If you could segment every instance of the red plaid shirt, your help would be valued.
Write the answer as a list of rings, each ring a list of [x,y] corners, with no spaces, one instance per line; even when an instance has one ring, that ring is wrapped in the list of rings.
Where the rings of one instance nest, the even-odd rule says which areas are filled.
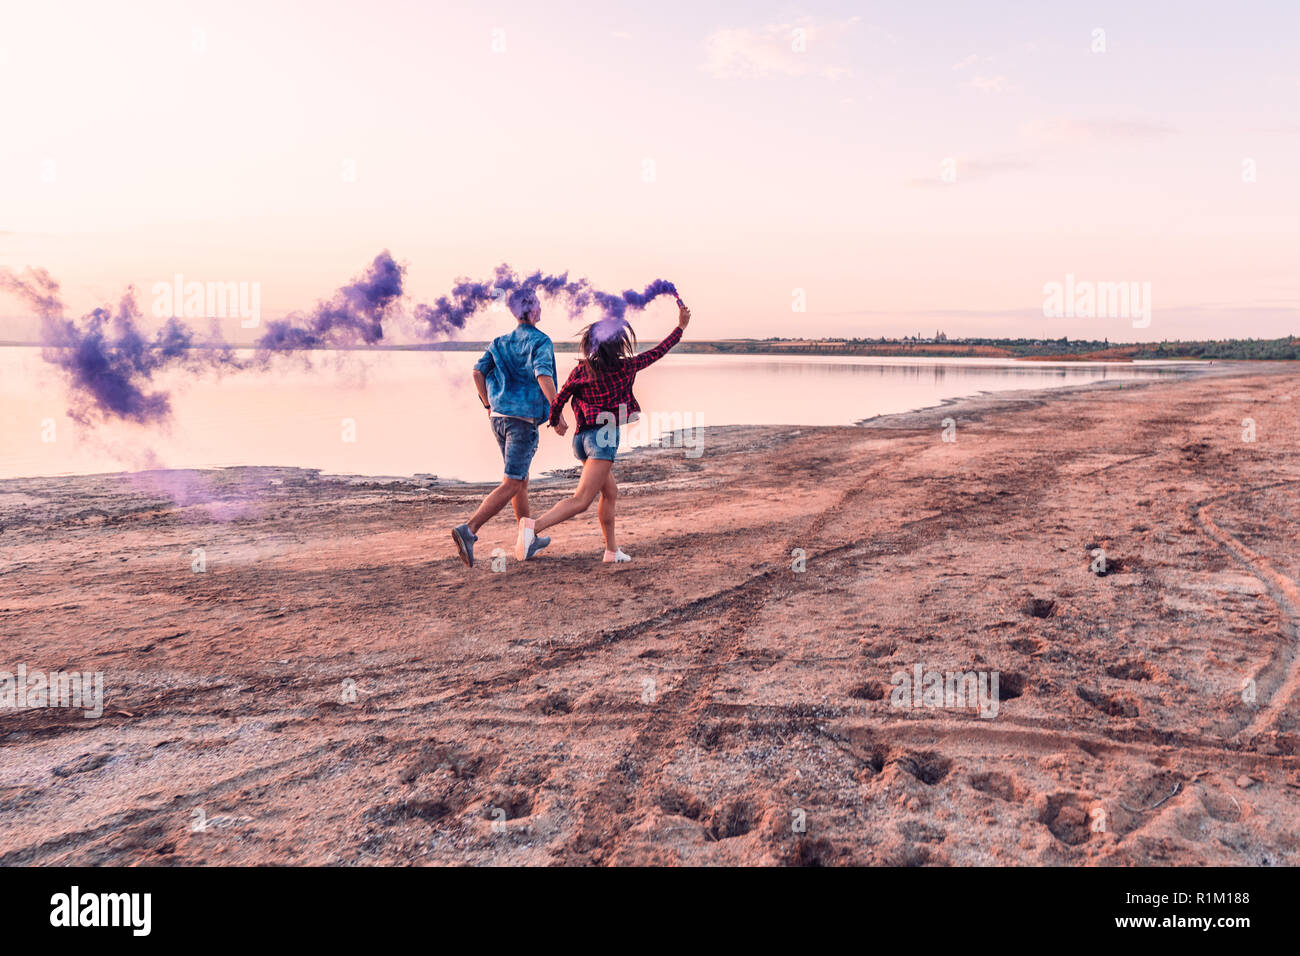
[[[553,428],[559,421],[564,404],[571,398],[579,430],[603,424],[597,419],[601,412],[609,412],[619,424],[632,420],[641,409],[631,391],[637,372],[661,358],[681,340],[682,328],[676,327],[658,346],[626,359],[612,372],[596,373],[583,361],[570,374],[551,406],[550,423]]]

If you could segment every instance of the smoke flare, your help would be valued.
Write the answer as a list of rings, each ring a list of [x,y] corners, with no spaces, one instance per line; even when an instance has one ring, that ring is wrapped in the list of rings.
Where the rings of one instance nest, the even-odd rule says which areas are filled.
[[[198,372],[215,367],[238,369],[263,366],[274,357],[298,350],[381,343],[385,335],[384,324],[400,316],[405,268],[384,249],[373,260],[363,274],[308,311],[271,321],[255,343],[253,360],[236,360],[231,347],[216,334],[201,339],[192,327],[173,315],[151,338],[141,333],[133,288],[128,288],[115,311],[99,307],[77,321],[64,318],[58,283],[43,269],[31,268],[20,274],[0,268],[0,288],[28,302],[41,320],[42,357],[65,373],[72,395],[69,416],[82,423],[119,419],[147,425],[168,420],[172,411],[169,394],[154,385],[154,375],[173,366]],[[560,301],[572,320],[594,306],[603,314],[598,326],[615,336],[626,323],[627,309],[643,309],[658,296],[677,293],[672,282],[659,278],[641,290],[610,293],[595,289],[586,278],[570,280],[568,273],[519,275],[503,262],[487,282],[459,278],[448,295],[440,296],[432,305],[420,303],[411,308],[418,336],[430,341],[462,331],[472,316],[500,301],[518,318],[533,313],[542,297]]]

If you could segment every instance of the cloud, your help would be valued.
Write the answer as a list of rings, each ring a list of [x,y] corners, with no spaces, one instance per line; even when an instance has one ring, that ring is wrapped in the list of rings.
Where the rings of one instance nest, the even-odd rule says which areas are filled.
[[[981,60],[977,54],[971,54],[953,64],[951,68],[954,71],[960,71],[977,63]]]
[[[841,21],[820,21],[804,17],[797,22],[717,30],[708,38],[704,70],[719,79],[754,78],[768,75],[813,76],[835,79],[851,76],[853,72],[848,67],[831,61],[825,54],[833,52],[839,41],[852,30],[861,18],[856,16]]]
[[[1004,93],[1011,92],[1013,88],[1005,75],[990,76],[981,73],[974,76],[966,83],[966,87],[984,93]]]

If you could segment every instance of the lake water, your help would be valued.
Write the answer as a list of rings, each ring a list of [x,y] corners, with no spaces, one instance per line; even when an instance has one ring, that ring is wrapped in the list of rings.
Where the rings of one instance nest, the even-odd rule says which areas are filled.
[[[67,396],[62,380],[34,348],[0,348],[0,478],[109,472],[158,467],[181,468],[259,465],[314,467],[327,473],[402,476],[424,473],[468,480],[498,479],[502,471],[499,453],[469,376],[477,352],[312,353],[310,369],[302,358],[265,372],[199,377],[160,377],[158,384],[172,390],[173,415],[169,425],[148,428],[117,424],[88,429],[66,418]],[[935,359],[799,356],[727,356],[671,354],[638,377],[635,391],[643,409],[643,421],[631,427],[624,446],[644,444],[656,437],[656,426],[750,424],[844,425],[876,415],[909,410],[984,391],[1068,386],[1099,380],[1129,380],[1170,374],[1187,364],[1016,363],[993,359]],[[568,442],[544,427],[532,473],[576,465]],[[561,382],[576,362],[573,353],[557,354]]]

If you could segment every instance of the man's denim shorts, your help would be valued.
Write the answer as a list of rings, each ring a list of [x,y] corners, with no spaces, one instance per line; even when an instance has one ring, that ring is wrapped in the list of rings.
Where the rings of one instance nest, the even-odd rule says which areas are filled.
[[[537,449],[539,441],[538,425],[518,418],[499,416],[492,416],[491,421],[504,461],[504,473],[506,477],[521,480],[527,479],[531,462]]]
[[[573,439],[573,451],[578,460],[584,462],[589,458],[611,461],[615,460],[619,442],[619,434],[617,429],[602,425],[587,428],[576,432]]]

